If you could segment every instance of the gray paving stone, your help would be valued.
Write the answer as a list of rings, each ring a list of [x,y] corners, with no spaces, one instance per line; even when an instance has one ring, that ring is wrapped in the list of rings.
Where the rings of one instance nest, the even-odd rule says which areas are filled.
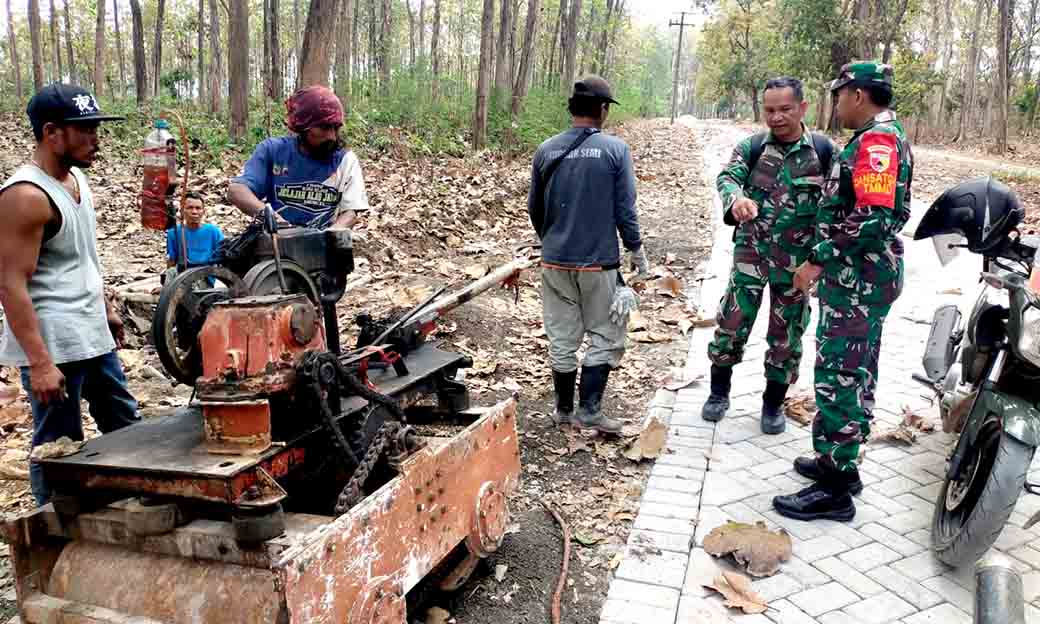
[[[885,589],[879,584],[840,559],[833,557],[816,562],[814,566],[830,577],[839,581],[861,597],[865,598],[883,593]]]
[[[722,603],[721,599],[707,598],[689,595],[683,595],[680,599],[675,621],[680,623],[713,624],[729,624],[728,610]]]
[[[766,463],[753,465],[749,467],[749,472],[753,475],[761,479],[770,479],[777,476],[784,475],[793,471],[792,462],[786,459],[778,458],[774,460]]]
[[[875,476],[880,480],[886,479],[897,475],[893,471],[868,457],[859,467],[861,474],[865,473]]]
[[[639,529],[635,529],[630,532],[628,542],[630,546],[652,550],[656,549],[684,554],[689,553],[691,537],[684,534],[666,533]]]
[[[961,610],[967,613],[972,613],[974,609],[974,594],[961,586],[946,576],[938,576],[922,581],[921,585],[943,597],[947,602],[951,603]]]
[[[871,490],[883,496],[891,498],[910,492],[920,487],[920,484],[912,479],[901,474],[897,475],[871,486]]]
[[[719,572],[725,569],[733,570],[736,568],[727,560],[714,558],[699,547],[695,547],[689,553],[687,558],[685,578],[681,589],[683,595],[702,596],[708,596],[712,594],[711,590],[705,589],[705,585],[712,583]]]
[[[645,624],[649,622],[669,622],[674,620],[678,604],[672,609],[652,606],[624,600],[609,599],[605,602],[601,612],[600,621],[611,624]]]
[[[918,529],[906,535],[907,538],[925,548],[931,548],[931,533],[929,529]]]
[[[931,523],[931,517],[929,514],[915,510],[891,515],[877,519],[881,524],[895,532],[901,534],[906,534],[918,529],[929,527]]]
[[[660,457],[656,460],[655,465],[661,465],[680,466],[695,469],[702,471],[706,470],[708,462],[706,452],[697,451],[693,453],[685,453],[663,452]]]
[[[728,473],[709,471],[705,477],[704,490],[702,496],[702,504],[720,506],[739,501],[754,495],[764,493],[768,490],[768,485],[763,481],[751,478],[738,472]]]
[[[855,501],[856,511],[856,516],[846,524],[853,528],[857,529],[862,526],[870,523],[879,521],[884,518],[890,518],[890,514],[874,506],[861,502]]]
[[[936,593],[924,587],[917,582],[909,578],[888,566],[882,566],[866,572],[868,576],[904,600],[912,604],[919,610],[924,610],[939,604],[943,602],[943,598]]]
[[[909,616],[903,620],[903,624],[971,624],[973,620],[971,616],[950,603],[944,603],[922,612]]]
[[[653,503],[674,504],[696,508],[700,500],[699,493],[685,493],[659,489],[645,489],[643,496],[642,503]]]
[[[677,393],[663,388],[657,390],[651,402],[651,407],[658,407],[669,408],[674,405],[678,397]]]
[[[793,469],[792,464],[797,457],[807,455],[809,451],[805,442],[799,440],[794,442],[768,448],[770,452],[780,458],[788,461],[788,465],[789,469]]]
[[[903,450],[894,446],[874,446],[872,445],[867,448],[866,459],[883,465],[893,461],[905,458],[910,455]]]
[[[805,486],[805,480],[794,472],[786,473],[768,479],[768,483],[773,492],[773,495],[782,495],[791,494],[804,488]]]
[[[931,517],[936,503],[935,499],[928,499],[922,498],[911,492],[896,497],[895,500],[908,507],[912,510],[921,512]]]
[[[741,417],[736,418],[725,418],[718,424],[716,441],[723,444],[732,444],[738,442],[747,441],[757,436],[761,436],[761,426],[758,418]]]
[[[914,607],[891,592],[885,592],[861,601],[845,608],[843,612],[848,616],[866,624],[888,624],[916,612]]]
[[[663,533],[670,533],[682,535],[688,540],[693,535],[695,527],[693,523],[692,519],[674,518],[667,518],[651,515],[640,510],[633,524],[633,528]]]
[[[673,420],[672,426],[669,429],[669,436],[682,440],[712,440],[715,436],[715,430],[710,426],[702,426],[704,427],[679,425]]]
[[[805,587],[810,588],[825,584],[831,581],[831,577],[796,556],[782,565],[783,572],[793,577]]]
[[[766,602],[771,603],[776,600],[782,599],[799,592],[804,589],[804,585],[797,579],[787,574],[781,572],[770,577],[754,580],[753,585],[754,591],[760,595]]]
[[[826,534],[834,537],[840,540],[851,548],[856,548],[870,543],[872,540],[857,529],[853,528],[847,523],[829,520],[818,520],[813,523]]]
[[[769,609],[765,614],[769,620],[778,624],[816,624],[816,620],[788,600],[779,600],[769,604]]]
[[[697,515],[697,507],[677,504],[645,501],[640,505],[639,512],[639,516],[644,514],[664,518],[675,518],[690,521],[694,520]]]
[[[648,479],[646,487],[647,491],[652,490],[661,490],[671,492],[676,492],[690,494],[698,494],[702,489],[702,482],[668,477],[661,477],[653,476]]]
[[[835,611],[821,615],[816,621],[820,624],[865,624],[861,621],[853,618],[843,611]]]
[[[934,501],[938,499],[942,485],[942,481],[938,481],[929,485],[922,487],[912,492],[917,496],[926,500]]]
[[[788,600],[807,614],[813,616],[817,616],[830,611],[837,610],[860,600],[859,596],[854,593],[838,582],[832,582],[791,595]]]
[[[626,551],[626,555],[619,566],[615,574],[615,578],[663,586],[678,589],[682,587],[685,575],[688,557],[679,553],[663,552],[656,554],[643,552],[637,553],[640,549],[629,547]]]
[[[916,581],[920,581],[937,576],[943,573],[949,568],[935,558],[935,556],[930,549],[917,555],[902,560],[892,564],[893,568],[911,579]]]
[[[681,439],[669,435],[665,445],[665,452],[685,453],[702,452],[709,450],[712,444],[711,439]]]
[[[902,557],[897,552],[880,543],[875,542],[870,544],[860,547],[842,554],[839,558],[847,563],[860,572],[865,572],[874,568],[891,563],[900,559]]]
[[[833,536],[825,534],[809,540],[801,541],[795,546],[794,551],[801,558],[809,563],[813,563],[821,559],[838,555],[851,549],[849,546],[840,540]]]
[[[707,505],[702,507],[696,528],[695,535],[695,545],[701,545],[704,539],[712,529],[726,523],[729,519],[727,515],[720,507]]]
[[[1040,624],[1040,609],[1035,606],[1030,604],[1025,604],[1025,614],[1026,624]]]
[[[700,469],[655,462],[650,474],[651,477],[660,477],[675,478],[698,482],[703,481],[705,471]]]
[[[731,453],[745,457],[749,461],[743,466],[747,466],[759,463],[764,463],[776,459],[776,455],[771,453],[745,441],[746,442],[739,442],[734,444],[728,443],[720,448],[716,448],[715,451],[719,451],[722,449],[726,449]]]
[[[761,448],[770,450],[793,441],[798,441],[802,440],[801,429],[795,430],[790,428],[779,434],[762,434],[749,439],[748,441]]]
[[[857,503],[862,502],[872,505],[884,511],[889,514],[895,514],[910,511],[910,508],[881,493],[872,487],[866,487],[856,499]],[[861,473],[861,477],[866,473]]]
[[[737,502],[722,507],[723,513],[730,519],[737,522],[741,522],[751,524],[758,522],[762,522],[769,525],[767,518],[744,502]]]
[[[885,464],[900,475],[911,479],[921,486],[932,484],[940,480],[940,477],[935,474],[924,469],[922,466],[915,462],[920,456],[916,455],[900,460]]]
[[[1016,559],[1025,563],[1032,568],[1036,569],[1040,568],[1040,551],[1037,550],[1028,545],[1026,545],[1010,551],[1007,553]]]
[[[1036,537],[1030,532],[1016,526],[1010,525],[1005,525],[996,541],[994,545],[998,550],[1005,551],[1013,550],[1021,546],[1035,541]]]
[[[824,534],[822,529],[811,522],[807,522],[793,519],[782,516],[773,511],[767,511],[762,513],[770,522],[787,530],[791,535],[803,540],[809,540],[820,536]]]
[[[1032,572],[1027,574],[1023,575],[1022,579],[1023,585],[1023,594],[1026,602],[1033,602],[1040,599],[1040,572]]]
[[[879,524],[873,523],[865,525],[859,529],[862,533],[878,542],[883,544],[905,557],[912,556],[921,552],[925,548],[920,545],[902,536]]]
[[[757,512],[761,513],[773,509],[772,501],[776,494],[772,493],[766,493],[753,496],[745,499],[741,502],[749,506]]]
[[[679,596],[679,590],[670,588],[629,581],[622,579],[616,579],[610,583],[607,600],[621,600],[656,607],[674,610],[678,606]]]

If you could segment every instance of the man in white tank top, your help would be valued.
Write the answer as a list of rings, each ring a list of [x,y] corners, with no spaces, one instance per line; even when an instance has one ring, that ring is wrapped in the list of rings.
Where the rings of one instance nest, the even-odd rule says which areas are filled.
[[[122,337],[122,321],[105,299],[96,245],[96,218],[91,191],[81,170],[91,166],[99,150],[97,131],[101,121],[123,119],[102,114],[93,95],[78,86],[54,83],[38,91],[26,108],[37,144],[31,162],[21,167],[0,187],[0,300],[8,320],[0,341],[0,364],[18,366],[33,409],[33,447],[67,436],[75,441],[83,439],[79,399],[86,399],[100,431],[106,433],[137,421],[137,403],[129,392],[115,348]],[[30,463],[30,483],[38,505],[46,504],[52,493],[37,462]]]

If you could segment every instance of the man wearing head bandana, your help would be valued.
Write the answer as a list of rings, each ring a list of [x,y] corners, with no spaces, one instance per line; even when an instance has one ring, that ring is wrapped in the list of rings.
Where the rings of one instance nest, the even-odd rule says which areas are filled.
[[[287,102],[287,125],[292,135],[267,139],[259,144],[239,175],[231,180],[229,194],[231,202],[247,215],[254,216],[269,203],[281,220],[291,225],[343,229],[351,228],[356,219],[356,213],[369,209],[362,172],[357,156],[345,147],[339,137],[344,115],[342,106],[337,96],[328,87],[312,86],[298,90]]]

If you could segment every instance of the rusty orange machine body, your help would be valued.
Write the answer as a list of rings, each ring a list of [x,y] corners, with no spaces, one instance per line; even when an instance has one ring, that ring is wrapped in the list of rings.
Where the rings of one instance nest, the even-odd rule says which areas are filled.
[[[270,396],[294,388],[297,368],[306,351],[325,349],[326,342],[321,318],[304,295],[269,295],[236,299],[215,304],[209,313],[200,335],[203,377],[196,384],[204,418],[204,447],[208,452],[222,454],[258,454],[270,448],[272,426]]]
[[[504,538],[508,521],[508,499],[521,478],[515,397],[486,409],[469,409],[467,392],[455,373],[473,364],[469,358],[420,342],[405,353],[375,343],[343,355],[326,350],[326,327],[312,300],[302,296],[227,297],[207,307],[195,345],[177,362],[190,367],[193,356],[202,360],[196,402],[86,442],[77,454],[42,461],[44,473],[56,494],[51,504],[3,522],[2,529],[10,549],[22,624],[320,624],[406,624],[406,594],[436,568],[441,589],[457,589]],[[530,264],[511,264],[413,319],[425,328],[435,316]],[[176,302],[192,310],[215,293],[204,288]],[[166,344],[186,345],[184,331],[166,332]]]

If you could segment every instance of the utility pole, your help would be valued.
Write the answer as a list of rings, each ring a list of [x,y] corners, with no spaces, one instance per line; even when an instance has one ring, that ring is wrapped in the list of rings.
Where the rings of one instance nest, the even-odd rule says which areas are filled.
[[[680,22],[670,21],[670,27],[678,26],[680,28],[675,63],[672,98],[671,115],[671,122],[674,126],[677,110],[678,82],[684,29],[687,25],[685,22],[685,15],[690,13],[684,11],[680,13]]]

